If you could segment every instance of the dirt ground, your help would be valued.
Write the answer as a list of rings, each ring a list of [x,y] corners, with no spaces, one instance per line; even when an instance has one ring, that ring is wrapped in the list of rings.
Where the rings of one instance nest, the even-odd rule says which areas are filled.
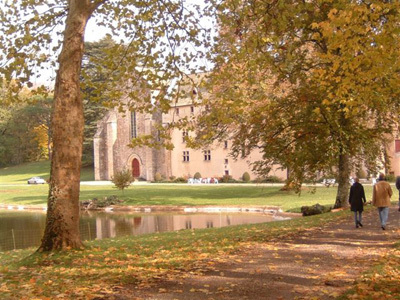
[[[340,223],[327,225],[323,227],[304,231],[294,236],[288,236],[279,240],[272,240],[267,243],[253,245],[233,256],[218,258],[208,262],[207,271],[204,267],[186,274],[184,278],[164,278],[158,280],[150,286],[132,287],[123,288],[115,299],[180,299],[200,300],[223,299],[332,299],[349,289],[354,281],[361,278],[362,273],[372,267],[381,257],[385,253],[393,247],[394,242],[399,241],[400,225],[400,214],[395,206],[390,211],[387,230],[381,230],[378,214],[375,209],[363,215],[363,228],[355,228],[353,218],[349,218]]]

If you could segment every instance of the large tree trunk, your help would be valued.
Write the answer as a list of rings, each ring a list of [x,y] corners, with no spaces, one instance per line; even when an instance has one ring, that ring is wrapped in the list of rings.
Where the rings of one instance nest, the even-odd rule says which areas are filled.
[[[81,161],[84,123],[83,114],[83,105],[81,96],[79,79],[84,48],[84,35],[86,24],[93,10],[90,0],[70,0],[69,4],[62,49],[59,58],[59,68],[56,79],[54,95],[54,107],[52,119],[53,149],[51,165],[50,184],[48,199],[48,207],[45,231],[39,251],[47,251],[82,247],[79,229],[79,201]]]
[[[341,208],[346,207],[350,204],[348,204],[349,195],[350,181],[349,182],[351,172],[350,165],[350,155],[341,153],[339,156],[339,160],[338,181],[338,186],[336,200],[334,207],[335,208]]]

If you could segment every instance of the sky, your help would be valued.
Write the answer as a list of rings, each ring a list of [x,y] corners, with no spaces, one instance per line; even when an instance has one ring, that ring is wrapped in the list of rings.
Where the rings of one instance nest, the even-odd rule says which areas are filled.
[[[95,17],[89,20],[86,28],[85,37],[85,42],[93,42],[98,41],[104,37],[107,33],[111,33],[106,28],[98,26],[95,21]],[[53,67],[49,67],[45,69],[38,68],[37,72],[41,75],[35,78],[32,78],[32,80],[35,85],[39,85],[43,84],[46,86],[50,87],[54,86],[54,82],[56,73],[56,69]],[[6,7],[5,3],[12,0],[0,0],[0,9],[6,12]],[[196,3],[201,2],[204,0],[185,0],[189,3],[191,2]],[[45,51],[51,51],[52,45],[47,49],[42,49]],[[206,20],[207,25],[210,25]]]

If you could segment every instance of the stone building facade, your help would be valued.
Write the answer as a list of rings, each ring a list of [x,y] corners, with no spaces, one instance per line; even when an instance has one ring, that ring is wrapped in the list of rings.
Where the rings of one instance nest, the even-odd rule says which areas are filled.
[[[244,172],[248,172],[253,180],[257,177],[250,168],[250,163],[262,159],[261,153],[253,153],[245,159],[234,160],[229,154],[231,145],[229,140],[219,144],[213,144],[208,149],[196,150],[188,148],[184,140],[186,132],[175,128],[171,134],[171,141],[174,146],[174,150],[158,149],[147,147],[140,147],[132,148],[128,146],[132,137],[154,133],[154,123],[167,123],[177,119],[195,114],[199,108],[188,102],[184,102],[170,109],[169,114],[138,114],[129,112],[121,113],[116,109],[109,111],[99,123],[97,132],[94,139],[95,175],[95,180],[111,180],[115,172],[126,169],[130,170],[133,176],[152,182],[156,173],[160,173],[164,178],[177,177],[193,177],[196,172],[200,173],[202,177],[221,177],[225,175],[230,175],[235,179],[240,179]],[[388,146],[388,152],[390,159],[390,169],[388,173],[400,177],[400,137],[396,137]],[[277,165],[269,174],[275,176],[285,180],[287,176],[286,170],[282,170]]]
[[[246,171],[250,174],[251,179],[255,179],[257,175],[253,173],[250,164],[255,161],[262,160],[262,153],[254,152],[245,159],[233,159],[230,155],[231,142],[227,140],[220,144],[214,144],[205,149],[197,150],[188,148],[184,138],[188,134],[185,130],[175,129],[171,132],[171,141],[174,146],[174,150],[157,149],[144,146],[132,148],[129,144],[132,138],[144,135],[156,134],[155,129],[155,124],[167,124],[178,120],[183,117],[195,117],[202,107],[194,105],[193,96],[186,99],[181,99],[165,114],[158,113],[150,114],[137,113],[128,111],[120,112],[117,108],[110,110],[98,124],[98,128],[94,140],[94,165],[95,180],[110,180],[116,172],[126,169],[130,170],[135,178],[139,178],[149,181],[153,181],[157,172],[167,179],[171,177],[182,177],[186,178],[193,177],[195,173],[199,172],[203,178],[218,177],[229,175],[239,180]],[[390,159],[390,168],[387,173],[400,177],[400,134],[388,146],[388,152]],[[278,177],[284,180],[287,176],[287,170],[282,170],[279,165],[271,170],[269,175]]]
[[[185,130],[174,129],[171,133],[171,141],[174,146],[174,150],[156,149],[145,147],[132,148],[128,146],[132,137],[143,135],[154,134],[154,124],[166,124],[177,120],[182,117],[195,116],[201,108],[193,104],[193,99],[181,99],[170,110],[167,114],[138,114],[131,112],[120,113],[117,108],[108,112],[98,125],[98,129],[94,139],[95,180],[110,180],[116,172],[126,169],[130,170],[135,178],[140,178],[151,182],[157,172],[168,180],[171,176],[188,178],[199,172],[203,178],[219,177],[229,175],[236,179],[240,179],[245,172],[249,173],[252,179],[256,178],[249,163],[262,159],[262,154],[255,152],[245,159],[233,159],[229,154],[231,145],[229,139],[221,144],[214,144],[206,149],[198,150],[188,148],[183,137],[188,134]],[[277,167],[270,174],[286,180],[287,173]]]
[[[103,119],[98,123],[98,129],[94,138],[94,166],[95,180],[110,180],[116,172],[127,169],[130,170],[135,178],[142,178],[148,180],[154,180],[154,174],[158,173],[166,175],[170,174],[170,167],[171,163],[168,151],[146,147],[142,147],[130,148],[129,144],[132,138],[137,137],[143,134],[148,135],[153,133],[154,122],[158,122],[157,115],[145,114],[138,114],[134,112],[129,112],[121,113],[116,108],[107,113]]]

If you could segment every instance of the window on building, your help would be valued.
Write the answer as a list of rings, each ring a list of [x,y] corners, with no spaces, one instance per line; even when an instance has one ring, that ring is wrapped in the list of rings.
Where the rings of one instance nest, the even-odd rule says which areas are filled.
[[[190,109],[192,114],[194,113],[194,107],[192,105]]]
[[[211,152],[210,150],[206,150],[202,153],[204,153],[204,160],[206,161],[210,161],[211,159]]]
[[[207,221],[206,223],[206,227],[209,228],[213,228],[214,226],[213,225],[213,221]]]
[[[188,131],[183,130],[182,135],[182,141],[183,143],[186,142],[186,138],[188,135]]]
[[[160,142],[161,140],[161,131],[159,130],[157,130],[157,141]]]
[[[136,114],[135,112],[131,112],[131,116],[130,137],[131,139],[136,138],[137,138],[137,123]]]
[[[183,151],[183,160],[184,162],[188,162],[189,160],[189,151]]]
[[[224,149],[227,149],[228,147],[228,141],[224,141]]]
[[[400,139],[396,139],[395,142],[395,152],[398,153],[400,152]]]
[[[175,111],[176,115],[179,115],[179,108],[175,108]]]
[[[225,164],[228,164],[228,159],[225,159]]]
[[[225,175],[229,175],[229,170],[225,170]]]

